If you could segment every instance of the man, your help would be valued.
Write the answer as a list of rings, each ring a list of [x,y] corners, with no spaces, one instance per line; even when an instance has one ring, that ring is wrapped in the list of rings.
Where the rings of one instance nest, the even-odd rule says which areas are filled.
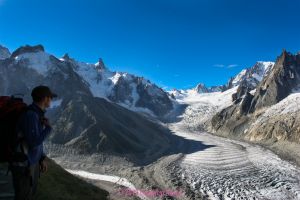
[[[21,151],[25,155],[26,159],[24,162],[20,162],[12,163],[11,169],[13,178],[13,183],[15,191],[15,200],[28,200],[33,199],[35,192],[36,192],[39,175],[40,172],[47,172],[47,164],[45,159],[46,157],[43,151],[43,143],[45,139],[50,133],[52,128],[51,127],[48,120],[44,115],[48,107],[50,107],[51,102],[54,97],[58,97],[46,86],[38,86],[33,89],[31,95],[34,102],[30,105],[29,105],[27,110],[20,118],[17,125],[16,130],[18,134],[19,142],[16,149],[17,151]]]

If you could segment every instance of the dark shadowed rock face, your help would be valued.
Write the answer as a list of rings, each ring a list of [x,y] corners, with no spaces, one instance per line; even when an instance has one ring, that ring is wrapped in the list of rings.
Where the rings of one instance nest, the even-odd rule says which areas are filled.
[[[58,95],[57,104],[55,108],[50,109],[47,113],[53,125],[53,133],[50,138],[51,142],[68,146],[76,149],[82,153],[102,153],[104,152],[114,154],[130,155],[141,161],[141,158],[155,157],[171,144],[170,134],[167,129],[155,123],[151,122],[141,115],[104,98],[96,97],[91,90],[90,85],[77,70],[80,66],[77,62],[66,55],[61,60],[44,52],[41,47],[23,47],[16,51],[17,58],[13,56],[3,60],[0,59],[0,95],[24,94],[25,103],[31,103],[31,89],[38,85],[47,85],[55,91]],[[137,106],[145,107],[157,114],[164,114],[173,108],[170,99],[162,89],[141,78],[130,75],[131,78],[126,79],[121,76],[115,84],[111,91],[111,96],[110,100],[117,102],[122,101],[136,101]],[[99,77],[107,78],[105,74],[114,75],[117,73],[106,71],[104,64],[99,63],[98,67],[94,65],[84,65],[88,71],[93,66],[99,74],[92,74],[98,80]],[[132,89],[136,89],[136,100],[132,97]]]
[[[283,53],[278,57],[274,67],[268,76],[265,77],[259,85],[257,90],[251,103],[250,112],[255,112],[255,110],[262,108],[266,106],[270,106],[277,103],[289,95],[293,90],[299,86],[300,82],[300,55],[293,55],[283,50]]]
[[[3,66],[1,70],[6,71],[7,77],[1,76],[0,79],[3,83],[0,87],[6,93],[9,91],[15,92],[19,90],[24,91],[25,84],[21,83],[14,86],[9,85],[6,80],[16,77],[27,75],[16,82],[26,82],[31,83],[27,89],[26,92],[37,83],[38,84],[47,80],[52,83],[47,84],[58,86],[59,89],[63,87],[59,84],[64,84],[64,80],[73,90],[66,89],[66,93],[74,92],[76,87],[85,87],[85,93],[87,92],[95,97],[99,97],[106,98],[110,100],[135,111],[137,110],[136,107],[141,107],[140,111],[149,111],[155,115],[161,117],[173,109],[173,105],[167,93],[157,86],[146,79],[122,72],[111,72],[104,64],[102,58],[95,64],[83,63],[71,58],[67,53],[60,60],[54,56],[47,53],[42,45],[32,46],[26,45],[15,50],[11,56],[2,54],[8,59],[0,59],[2,67]],[[18,72],[23,69],[23,74],[14,73],[8,74],[7,70],[8,66]],[[0,48],[0,55],[1,57],[1,48],[4,53],[4,47]],[[69,79],[75,82],[73,83],[69,83]],[[13,86],[15,89],[11,90]]]
[[[238,87],[237,92],[232,95],[232,100],[233,102],[242,98],[243,98],[246,93],[254,89],[255,87],[250,83],[245,80],[243,80]]]
[[[169,98],[169,97],[161,88],[157,87],[153,87],[153,85],[149,84],[144,84],[144,80],[142,78],[138,78],[137,80],[137,84],[136,91],[139,95],[140,98],[137,101],[135,105],[138,107],[143,107],[148,108],[153,111],[153,112],[159,116],[162,116],[173,108],[173,105]]]
[[[256,64],[250,68],[242,70],[236,77],[230,79],[228,83],[228,88],[235,87],[233,86],[238,86],[237,93],[236,93],[232,96],[232,100],[235,101],[240,98],[241,98],[248,92],[256,88],[264,77],[268,76],[268,75],[271,71],[275,63],[271,62],[256,62]]]
[[[251,103],[253,99],[253,95],[248,92],[247,91],[244,97],[240,106],[240,112],[243,116],[244,115],[248,114]]]
[[[112,104],[105,100],[100,98],[92,98],[88,96],[82,95],[67,102],[66,106],[60,110],[59,116],[56,121],[54,128],[54,133],[51,137],[51,141],[55,143],[67,145],[77,149],[83,153],[98,153],[103,152],[125,154],[134,154],[141,155],[147,152],[153,154],[155,150],[151,147],[155,146],[161,148],[166,144],[168,135],[163,128],[156,124],[147,120],[143,117],[116,104]]]
[[[96,69],[101,71],[107,69],[102,59],[103,58],[99,58],[98,62],[96,64]]]
[[[197,93],[206,93],[210,91],[208,89],[204,84],[200,83],[194,88]]]
[[[274,63],[272,62],[268,62],[258,61],[260,62],[256,62],[254,66],[250,67],[251,68],[244,69],[238,74],[234,77],[230,78],[225,88],[225,89],[229,89],[236,86],[240,86],[242,87],[246,86],[251,90],[257,87],[257,86],[261,81],[261,80],[269,74],[272,69],[274,65]],[[243,96],[245,94],[244,92]]]
[[[127,81],[122,77],[120,77],[114,87],[111,94],[108,97],[111,101],[119,103],[125,102],[129,102],[129,104],[132,104],[134,100],[131,94],[132,94],[132,90],[134,89],[130,84],[132,83],[128,81]]]
[[[44,47],[42,45],[38,45],[34,46],[26,45],[27,46],[23,46],[14,51],[11,56],[14,57],[15,57],[21,54],[28,53],[32,53],[41,51],[44,52]]]
[[[296,90],[299,90],[300,80],[300,56],[283,51],[283,53],[278,57],[274,66],[264,77],[260,83],[254,88],[245,81],[241,82],[236,94],[233,95],[234,104],[233,105],[222,110],[213,117],[211,123],[213,131],[219,134],[249,139],[253,141],[268,140],[276,141],[281,140],[288,140],[292,142],[300,143],[300,133],[297,128],[298,121],[297,121],[295,116],[299,114],[297,108],[294,112],[292,108],[290,108],[286,111],[282,112],[288,104],[284,102],[285,98],[297,98],[290,95]],[[253,89],[256,89],[254,95],[253,95],[248,92]]]

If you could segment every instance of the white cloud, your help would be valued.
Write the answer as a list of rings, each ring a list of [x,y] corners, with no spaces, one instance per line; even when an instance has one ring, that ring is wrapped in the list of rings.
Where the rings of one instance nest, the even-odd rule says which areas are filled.
[[[232,65],[228,65],[227,68],[233,68],[239,66],[236,64],[230,64]]]
[[[227,65],[221,64],[215,64],[212,66],[220,68],[228,68],[226,69],[233,68],[239,66],[238,64],[231,64]]]

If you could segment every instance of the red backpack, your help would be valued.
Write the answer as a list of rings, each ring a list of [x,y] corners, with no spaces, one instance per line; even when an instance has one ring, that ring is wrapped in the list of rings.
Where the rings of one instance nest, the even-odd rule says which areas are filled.
[[[15,148],[17,144],[17,140],[16,125],[22,113],[24,113],[27,109],[27,104],[23,102],[23,98],[17,98],[13,96],[0,96],[0,162],[10,162],[13,160],[13,156],[14,148]]]

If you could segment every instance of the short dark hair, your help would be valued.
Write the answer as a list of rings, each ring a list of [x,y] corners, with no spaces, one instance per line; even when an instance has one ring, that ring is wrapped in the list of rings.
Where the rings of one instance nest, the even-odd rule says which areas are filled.
[[[46,97],[50,97],[52,98],[57,97],[57,95],[51,91],[49,87],[41,85],[36,87],[32,90],[32,91],[31,95],[33,99],[34,102],[39,102],[44,101],[42,100]]]

